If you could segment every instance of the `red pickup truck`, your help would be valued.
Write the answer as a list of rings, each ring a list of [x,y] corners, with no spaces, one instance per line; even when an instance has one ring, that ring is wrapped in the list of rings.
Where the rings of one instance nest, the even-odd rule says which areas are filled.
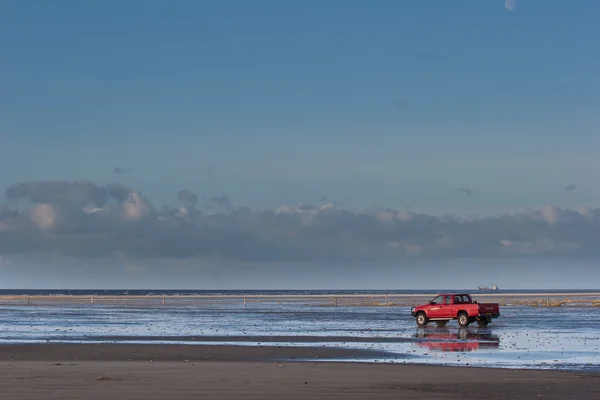
[[[419,326],[423,326],[427,325],[429,321],[435,321],[439,327],[445,326],[448,321],[456,319],[461,327],[466,327],[473,322],[477,322],[480,327],[485,327],[495,318],[500,316],[499,303],[480,303],[473,301],[471,295],[459,293],[461,294],[439,294],[427,304],[411,308],[411,315],[416,318],[416,321]]]

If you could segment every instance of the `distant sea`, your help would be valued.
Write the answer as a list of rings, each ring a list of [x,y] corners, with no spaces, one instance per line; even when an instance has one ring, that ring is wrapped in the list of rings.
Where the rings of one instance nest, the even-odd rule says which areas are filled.
[[[422,294],[440,293],[463,292],[475,294],[480,293],[496,293],[500,294],[523,293],[531,294],[542,293],[589,293],[600,292],[600,289],[521,289],[507,290],[501,289],[496,291],[472,289],[455,289],[396,290],[194,290],[150,289],[146,290],[136,289],[41,289],[0,289],[0,296],[13,295],[21,295],[38,296],[42,295],[55,296],[63,295],[86,296],[113,296],[178,295],[218,295],[245,296],[262,295],[266,296],[275,295],[279,296],[292,295],[357,295],[370,294],[374,295],[413,294],[417,295]]]

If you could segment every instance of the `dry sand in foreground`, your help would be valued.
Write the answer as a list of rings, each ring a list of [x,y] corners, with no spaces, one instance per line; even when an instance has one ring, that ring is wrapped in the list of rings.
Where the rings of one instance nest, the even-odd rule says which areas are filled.
[[[243,358],[267,359],[281,355],[277,347],[245,348],[230,346],[194,346],[195,350],[165,345],[130,345],[99,346],[100,351],[94,353],[91,345],[46,345],[0,346],[0,387],[2,399],[110,399],[167,399],[172,400],[245,398],[250,399],[312,399],[316,398],[343,399],[355,398],[390,399],[460,399],[471,398],[504,399],[600,399],[600,375],[542,371],[529,371],[412,365],[308,362],[234,361]],[[171,355],[168,359],[181,361],[159,361],[164,355]],[[296,348],[296,354],[301,354],[307,350]],[[317,356],[318,349],[311,349],[312,355]],[[214,360],[204,359],[205,352]]]

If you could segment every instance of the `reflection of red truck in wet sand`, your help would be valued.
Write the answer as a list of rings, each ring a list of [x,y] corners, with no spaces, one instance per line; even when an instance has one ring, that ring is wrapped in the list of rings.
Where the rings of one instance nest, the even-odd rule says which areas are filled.
[[[478,331],[472,332],[462,328],[456,333],[452,333],[446,328],[446,330],[441,332],[435,331],[429,332],[423,329],[419,330],[415,337],[427,340],[422,342],[416,342],[417,346],[427,348],[432,351],[453,352],[465,352],[481,350],[497,349],[499,346],[500,338],[496,335],[489,333],[480,333],[483,331]]]
[[[448,321],[456,319],[461,327],[466,327],[471,323],[476,321],[480,327],[485,327],[492,319],[500,316],[499,307],[499,303],[479,303],[473,300],[469,294],[440,294],[426,304],[411,308],[411,315],[416,318],[416,321],[419,326],[426,326],[430,320],[436,322],[438,326],[444,327]]]

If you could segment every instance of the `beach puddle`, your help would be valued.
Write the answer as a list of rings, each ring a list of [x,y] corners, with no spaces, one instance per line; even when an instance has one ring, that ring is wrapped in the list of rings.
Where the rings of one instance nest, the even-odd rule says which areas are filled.
[[[431,330],[423,329],[418,329],[414,337],[420,339],[414,345],[428,351],[439,352],[468,352],[486,350],[498,350],[500,345],[500,337],[488,329],[461,329],[440,328]]]

